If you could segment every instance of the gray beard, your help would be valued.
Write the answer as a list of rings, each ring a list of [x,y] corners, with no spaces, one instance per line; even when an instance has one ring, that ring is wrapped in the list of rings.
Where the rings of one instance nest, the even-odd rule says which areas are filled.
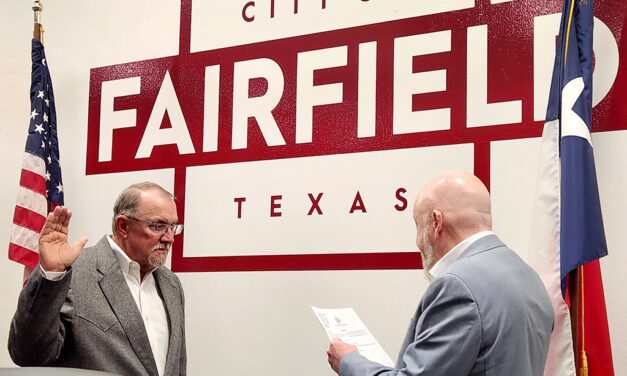
[[[434,256],[433,247],[428,238],[426,232],[423,235],[423,249],[421,249],[421,254],[424,274],[427,281],[431,282],[430,268],[432,269]]]
[[[149,257],[148,258],[148,262],[153,268],[157,268],[164,265],[167,259],[171,246],[168,244],[161,244],[161,243],[154,246]],[[164,247],[169,251],[167,253],[163,254],[155,251],[156,249],[160,249]]]

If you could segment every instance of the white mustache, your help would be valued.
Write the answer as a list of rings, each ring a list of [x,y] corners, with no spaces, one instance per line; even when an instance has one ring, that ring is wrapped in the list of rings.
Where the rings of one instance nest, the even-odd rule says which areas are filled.
[[[163,243],[159,243],[157,244],[151,248],[151,252],[157,250],[164,249],[169,252],[171,248],[171,244]]]

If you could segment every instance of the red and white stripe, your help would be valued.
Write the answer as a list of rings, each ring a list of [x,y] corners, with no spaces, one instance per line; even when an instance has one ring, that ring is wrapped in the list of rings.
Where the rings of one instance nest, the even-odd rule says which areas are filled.
[[[39,260],[38,251],[38,242],[39,234],[46,220],[48,207],[46,189],[46,169],[44,160],[40,157],[26,152],[24,156],[13,221],[13,227],[11,231],[9,249],[9,259],[21,263],[32,269],[36,266]]]

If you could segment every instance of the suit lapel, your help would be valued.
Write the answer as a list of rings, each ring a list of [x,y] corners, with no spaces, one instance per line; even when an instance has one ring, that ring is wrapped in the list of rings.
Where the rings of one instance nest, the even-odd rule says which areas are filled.
[[[104,248],[99,252],[98,269],[103,275],[99,282],[100,287],[127,336],[133,350],[150,375],[158,375],[156,364],[154,359],[145,327],[141,315],[133,298],[114,254],[106,239],[103,239],[105,244],[98,243]]]
[[[172,368],[180,355],[177,351],[180,345],[181,339],[181,330],[179,323],[183,322],[181,316],[181,305],[180,294],[177,288],[164,273],[162,269],[157,269],[153,274],[155,278],[159,291],[163,300],[168,317],[169,322],[170,332],[168,351],[166,361],[165,374],[168,375],[172,373]]]

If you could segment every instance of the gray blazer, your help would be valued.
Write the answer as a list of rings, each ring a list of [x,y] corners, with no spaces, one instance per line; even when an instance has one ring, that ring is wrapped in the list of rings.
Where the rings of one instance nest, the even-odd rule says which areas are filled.
[[[554,317],[553,309],[544,285],[535,271],[492,234],[476,241],[429,286],[419,304],[415,315],[412,319],[394,369],[369,361],[357,353],[350,353],[341,360],[339,376],[392,375],[439,375],[448,376],[474,375],[541,376],[544,368]]]
[[[20,366],[47,366],[70,367],[107,371],[124,375],[145,375],[158,376],[158,372],[141,315],[131,294],[115,255],[107,240],[104,236],[95,246],[84,250],[61,281],[48,281],[35,269],[19,296],[18,307],[11,324],[8,347],[12,360]],[[165,371],[165,375],[186,375],[186,358],[184,316],[184,299],[182,287],[178,278],[168,268],[162,267],[154,271],[155,281],[164,303],[170,325],[170,336]]]

